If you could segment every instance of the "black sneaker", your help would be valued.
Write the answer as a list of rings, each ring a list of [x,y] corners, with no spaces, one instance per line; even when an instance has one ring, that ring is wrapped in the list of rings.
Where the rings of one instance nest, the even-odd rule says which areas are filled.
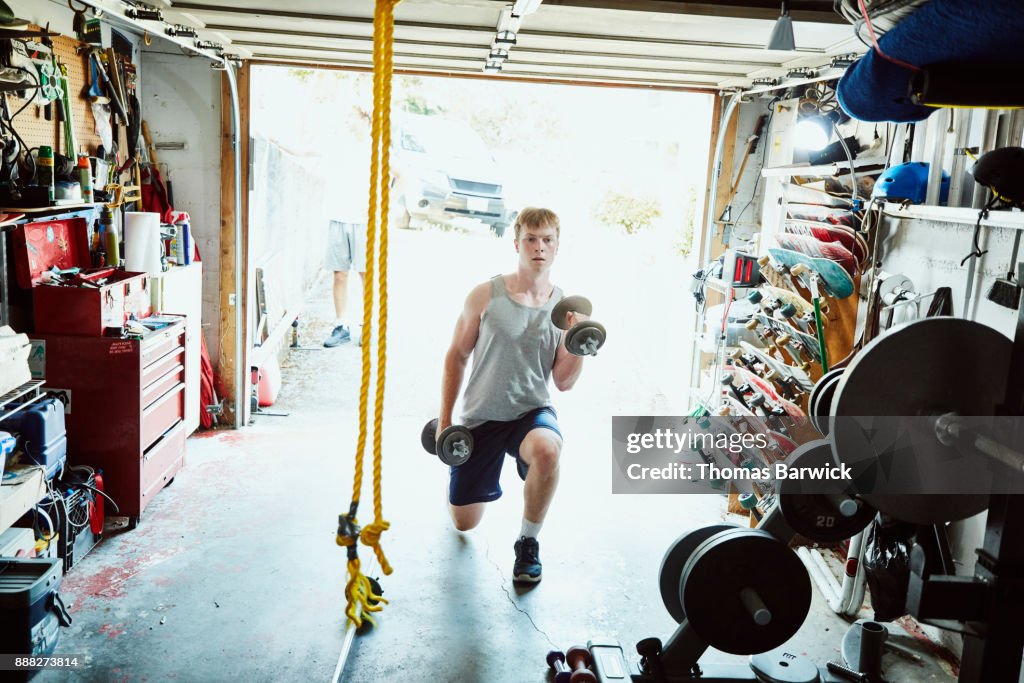
[[[539,543],[534,537],[521,537],[514,545],[516,558],[513,570],[513,582],[536,583],[541,580],[542,567],[539,557]]]
[[[349,330],[343,325],[339,325],[332,330],[331,334],[323,344],[323,346],[329,348],[338,346],[347,343],[352,339]]]

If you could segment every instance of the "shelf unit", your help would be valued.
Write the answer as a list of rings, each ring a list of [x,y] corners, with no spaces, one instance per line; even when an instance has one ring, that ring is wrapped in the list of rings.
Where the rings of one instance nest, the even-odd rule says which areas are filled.
[[[18,483],[0,486],[0,532],[4,531],[33,507],[44,497],[46,490],[43,469],[39,467],[26,468],[25,473],[19,477]],[[47,396],[42,390],[43,380],[32,380],[0,396],[0,421],[37,402]]]
[[[31,380],[0,396],[0,422],[41,399],[45,396],[42,390],[43,380]]]
[[[761,172],[762,177],[805,176],[832,177],[849,172],[850,168],[849,160],[820,165],[798,164],[765,168]],[[877,157],[855,159],[853,165],[854,170],[864,172],[871,172],[883,169],[886,163],[885,158]]]
[[[954,207],[923,205],[909,205],[905,206],[895,203],[884,203],[883,212],[886,216],[897,219],[919,219],[929,221],[962,224],[973,224],[977,221],[979,209],[968,207]],[[1024,229],[1024,212],[994,210],[989,212],[989,217],[981,221],[981,226]]]
[[[12,207],[0,208],[0,212],[12,214],[41,214],[53,212],[70,211],[100,207],[104,205],[102,202],[76,202],[64,204],[55,204],[51,206],[43,207]]]

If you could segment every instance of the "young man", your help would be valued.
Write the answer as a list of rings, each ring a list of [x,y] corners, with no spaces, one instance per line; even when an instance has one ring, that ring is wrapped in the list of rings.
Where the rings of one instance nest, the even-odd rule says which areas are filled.
[[[515,546],[514,581],[536,583],[542,578],[537,537],[558,484],[562,437],[548,390],[549,377],[560,391],[569,391],[581,374],[583,358],[569,354],[565,347],[562,333],[551,321],[551,310],[564,294],[551,283],[550,273],[559,245],[559,218],[548,209],[526,208],[517,216],[514,245],[519,258],[515,273],[499,275],[471,290],[456,325],[453,340],[445,359],[438,433],[452,424],[453,409],[471,354],[474,361],[463,399],[462,425],[471,429],[474,440],[473,455],[463,466],[450,469],[449,510],[456,529],[465,532],[480,523],[486,503],[501,497],[499,478],[505,454],[515,458],[520,477],[525,480],[523,521]],[[587,316],[571,313],[568,321],[573,324]]]
[[[351,220],[330,220],[324,267],[334,272],[332,292],[336,316],[330,336],[322,344],[329,348],[336,347],[351,341],[351,326],[346,324],[347,294],[349,270],[357,270],[365,287],[365,250],[367,227],[364,218],[362,223]]]

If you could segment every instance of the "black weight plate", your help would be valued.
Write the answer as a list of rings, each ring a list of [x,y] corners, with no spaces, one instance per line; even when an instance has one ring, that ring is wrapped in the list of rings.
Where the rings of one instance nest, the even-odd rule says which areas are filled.
[[[778,501],[780,512],[788,525],[796,532],[810,539],[824,543],[837,542],[851,537],[865,528],[875,516],[876,510],[865,501],[846,496],[841,482],[830,482],[833,486],[817,480],[796,480],[784,479],[780,481]],[[788,467],[831,467],[836,465],[830,444],[827,440],[818,440],[799,446],[786,460]],[[837,508],[840,503],[854,508],[852,514],[845,515]]]
[[[665,606],[670,615],[679,623],[686,619],[680,599],[680,584],[683,568],[694,550],[709,537],[722,531],[739,528],[735,525],[719,524],[700,528],[690,531],[680,536],[669,548],[663,557],[659,573],[659,582],[662,599]]]
[[[562,298],[554,307],[551,314],[551,319],[553,323],[559,329],[566,330],[570,327],[567,323],[566,316],[571,310],[585,315],[590,316],[592,312],[592,305],[590,301],[583,296],[575,295]]]
[[[597,349],[599,349],[604,345],[606,338],[606,331],[603,325],[595,321],[588,320],[583,322],[578,323],[567,333],[565,343],[567,350],[576,355],[585,355],[583,352],[583,345],[591,336],[597,339]]]
[[[809,539],[823,543],[834,543],[850,538],[863,530],[874,518],[878,511],[865,501],[850,498],[857,505],[856,510],[850,517],[842,514],[828,496],[821,494],[792,494],[780,498],[778,502],[781,514],[789,526],[799,534]]]
[[[764,653],[753,655],[750,660],[750,666],[756,676],[759,683],[821,683],[820,671],[814,661],[806,657],[793,654],[785,648]]]
[[[926,525],[967,518],[986,509],[989,496],[982,494],[945,495],[953,481],[965,491],[985,491],[991,484],[991,473],[984,458],[950,457],[956,451],[940,443],[927,419],[899,420],[895,417],[938,415],[951,412],[967,416],[992,416],[1003,401],[1013,343],[1000,332],[983,324],[957,318],[937,317],[914,321],[891,330],[875,339],[856,355],[842,377],[832,401],[830,429],[835,455],[842,461],[845,452],[864,499],[883,512],[901,520]],[[879,494],[870,484],[876,475],[903,484],[900,490],[890,489]],[[893,420],[872,423],[871,416],[893,416]],[[899,436],[900,449],[892,447]]]
[[[739,528],[721,532],[707,539],[693,552],[684,569],[680,587],[680,599],[688,622],[700,638],[716,649],[732,654],[747,655],[765,652],[781,645],[794,635],[803,623],[811,605],[811,582],[806,569],[798,556],[783,543],[763,530]],[[771,621],[764,625],[758,625],[741,599],[742,589],[750,589],[758,596],[770,613]]]
[[[441,432],[438,445],[438,456],[444,464],[455,467],[461,466],[468,460],[472,453],[474,443],[472,434],[465,427],[452,426]],[[460,446],[459,441],[465,442]]]
[[[425,425],[421,433],[421,445],[427,452],[433,455],[437,455],[436,448],[436,432],[438,424],[438,419],[432,419]]]
[[[821,434],[827,436],[829,432],[829,423],[830,408],[837,384],[846,368],[832,369],[822,376],[815,385],[808,399],[808,414],[812,423]]]

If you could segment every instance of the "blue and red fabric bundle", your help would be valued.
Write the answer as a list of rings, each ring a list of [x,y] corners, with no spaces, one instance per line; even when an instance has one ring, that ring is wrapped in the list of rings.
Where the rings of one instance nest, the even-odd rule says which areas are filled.
[[[980,75],[992,70],[1016,72],[1016,78],[1004,83],[1006,88],[1020,89],[1024,80],[1019,69],[1024,69],[1024,49],[1020,46],[1024,35],[1024,4],[1019,0],[980,0],[976,2],[961,0],[934,0],[921,7],[879,39],[879,48],[891,58],[920,68],[952,66],[960,73],[973,71]],[[865,121],[911,122],[925,119],[937,109],[913,103],[910,96],[915,71],[883,58],[872,49],[846,72],[838,86],[838,97],[844,109],[854,118]]]

